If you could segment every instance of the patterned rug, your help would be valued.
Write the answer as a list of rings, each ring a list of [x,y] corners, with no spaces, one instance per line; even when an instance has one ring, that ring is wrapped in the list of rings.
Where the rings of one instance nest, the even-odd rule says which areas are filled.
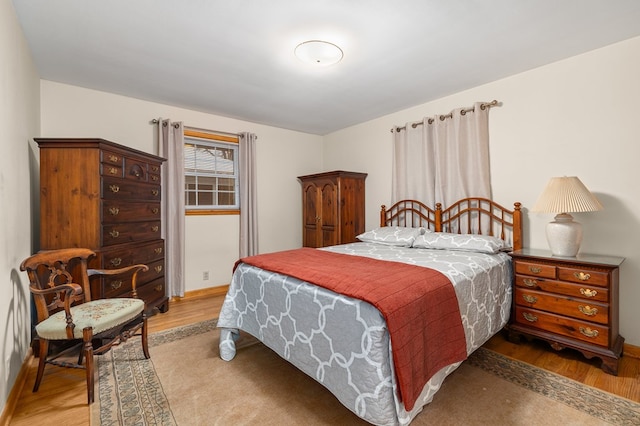
[[[139,340],[133,339],[98,358],[98,372],[97,401],[91,407],[91,425],[226,425],[337,424],[366,424],[341,405],[329,392],[268,349],[251,338],[244,338],[245,343],[233,362],[226,363],[217,357],[218,332],[215,319],[150,335],[149,339],[151,360],[144,360]],[[640,425],[640,404],[596,389],[485,349],[481,347],[448,378],[434,399],[411,424],[478,425],[484,424],[521,425]]]

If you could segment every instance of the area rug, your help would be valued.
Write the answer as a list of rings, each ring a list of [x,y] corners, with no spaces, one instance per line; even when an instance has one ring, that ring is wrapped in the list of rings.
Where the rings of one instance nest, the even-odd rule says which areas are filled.
[[[245,336],[234,360],[226,363],[218,357],[218,332],[215,319],[154,334],[149,337],[151,360],[144,360],[139,340],[134,339],[98,358],[98,373],[97,400],[91,407],[91,422],[93,426],[120,425],[362,425],[367,424],[341,405],[330,392],[251,337]],[[480,348],[447,379],[433,401],[412,421],[412,426],[431,425],[640,425],[640,404],[587,386],[485,349]]]

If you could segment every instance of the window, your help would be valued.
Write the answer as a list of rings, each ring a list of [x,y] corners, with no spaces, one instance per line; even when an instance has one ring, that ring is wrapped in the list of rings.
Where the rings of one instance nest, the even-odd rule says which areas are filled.
[[[239,213],[238,138],[212,133],[185,129],[184,136],[185,203],[185,208],[188,214],[194,214]]]

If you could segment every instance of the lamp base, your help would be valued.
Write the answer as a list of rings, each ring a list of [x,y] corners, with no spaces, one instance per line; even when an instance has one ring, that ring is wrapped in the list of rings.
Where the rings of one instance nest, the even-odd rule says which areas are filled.
[[[555,216],[554,221],[547,224],[546,229],[547,240],[553,256],[571,257],[575,257],[579,250],[582,239],[582,227],[580,223],[573,221],[573,217],[569,214],[565,213],[561,213]]]

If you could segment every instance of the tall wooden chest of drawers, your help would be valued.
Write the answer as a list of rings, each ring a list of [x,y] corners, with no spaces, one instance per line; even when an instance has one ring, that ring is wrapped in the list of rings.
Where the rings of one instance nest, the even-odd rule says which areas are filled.
[[[619,358],[622,354],[624,339],[619,333],[619,267],[625,258],[580,254],[576,258],[556,257],[547,252],[540,250],[523,249],[511,253],[514,263],[514,283],[513,306],[509,328],[510,340],[517,341],[521,335],[530,336],[549,342],[554,349],[572,348],[579,351],[588,358],[599,357],[602,361],[602,369],[609,374],[617,375]]]
[[[137,288],[138,297],[145,301],[147,312],[156,307],[162,312],[168,310],[168,299],[165,288],[165,275],[164,242],[161,236],[161,166],[164,159],[102,139],[82,139],[36,138],[40,151],[40,250],[46,250],[71,247],[82,247],[91,249],[97,253],[88,266],[98,269],[113,269],[139,263],[149,265],[149,271],[138,275]],[[107,277],[91,281],[92,299],[131,296],[131,280],[119,280]]]

